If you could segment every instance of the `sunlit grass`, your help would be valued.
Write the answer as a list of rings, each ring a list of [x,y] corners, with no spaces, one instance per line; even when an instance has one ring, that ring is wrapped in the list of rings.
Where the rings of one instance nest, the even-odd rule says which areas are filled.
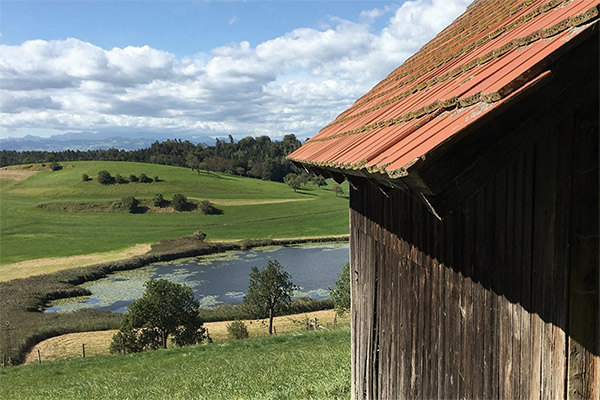
[[[284,184],[216,173],[197,173],[185,168],[141,163],[117,162],[72,162],[66,168],[57,172],[43,171],[17,182],[3,179],[0,184],[0,260],[2,264],[40,258],[70,256],[123,249],[142,243],[147,243],[189,235],[198,230],[206,231],[209,240],[258,239],[265,238],[289,238],[343,234],[348,234],[348,200],[344,197],[336,197],[328,188],[320,189],[310,186],[296,193]],[[195,199],[210,199],[223,208],[223,215],[204,215],[200,213],[158,213],[144,214],[73,212],[50,210],[36,207],[39,203],[84,202],[105,202],[116,201],[129,194],[141,199],[150,199],[157,193],[162,193],[167,199],[177,192]],[[125,176],[144,173],[151,177],[157,176],[163,181],[149,184],[136,183],[104,186],[94,182],[81,182],[81,175],[85,173],[94,178],[101,169]]]
[[[102,356],[49,363],[35,364],[0,370],[0,398],[39,399],[79,399],[83,398],[106,399],[157,399],[161,398],[178,399],[323,399],[350,398],[350,332],[345,329],[325,332],[311,332],[279,335],[274,337],[263,337],[194,347],[160,350],[125,356]]]

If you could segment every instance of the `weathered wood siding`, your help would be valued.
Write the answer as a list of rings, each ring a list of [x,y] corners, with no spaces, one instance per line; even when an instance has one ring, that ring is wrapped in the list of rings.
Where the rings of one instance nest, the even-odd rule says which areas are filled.
[[[467,200],[464,206],[442,221],[435,218],[417,197],[399,190],[386,194],[372,182],[356,180],[350,194],[351,220],[351,248],[353,393],[355,398],[390,399],[443,398],[560,399],[598,399],[599,395],[598,302],[598,132],[597,109],[589,115],[574,112],[563,116],[542,139],[507,157],[506,164],[497,175]]]

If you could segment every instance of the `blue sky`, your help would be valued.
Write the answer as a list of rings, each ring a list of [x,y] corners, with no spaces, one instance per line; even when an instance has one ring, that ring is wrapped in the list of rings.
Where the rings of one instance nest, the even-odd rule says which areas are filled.
[[[470,0],[417,0],[402,2],[374,1],[69,1],[0,1],[0,138],[69,133],[156,137],[165,136],[187,138],[266,135],[276,138],[292,133],[301,138],[311,137],[463,12]]]
[[[26,40],[37,39],[53,40],[74,37],[105,48],[148,45],[153,48],[170,51],[179,57],[209,51],[213,48],[232,42],[248,41],[252,45],[274,38],[301,27],[322,28],[331,26],[331,17],[359,21],[361,11],[376,8],[394,8],[399,3],[379,1],[161,1],[1,1],[0,17],[1,43],[15,46]],[[383,23],[381,17],[372,29],[382,28]]]

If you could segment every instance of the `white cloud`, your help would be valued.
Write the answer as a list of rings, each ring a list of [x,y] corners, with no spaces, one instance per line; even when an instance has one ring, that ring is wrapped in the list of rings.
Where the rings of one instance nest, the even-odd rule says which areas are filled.
[[[233,16],[228,20],[228,24],[231,25],[235,24],[239,20],[237,16],[233,15],[235,16]]]
[[[74,38],[56,41],[32,40],[17,46],[0,45],[0,131],[5,136],[17,131],[34,133],[41,128],[54,131],[95,130],[127,131],[128,129],[204,133],[220,136],[228,135],[267,134],[275,137],[290,133],[303,137],[311,136],[410,56],[463,11],[470,0],[418,0],[406,2],[394,10],[388,7],[363,11],[357,23],[334,18],[331,27],[322,29],[301,28],[253,47],[246,41],[215,48],[209,53],[178,58],[170,53],[145,46],[105,49]],[[373,32],[372,22],[390,12],[387,24],[380,32]]]

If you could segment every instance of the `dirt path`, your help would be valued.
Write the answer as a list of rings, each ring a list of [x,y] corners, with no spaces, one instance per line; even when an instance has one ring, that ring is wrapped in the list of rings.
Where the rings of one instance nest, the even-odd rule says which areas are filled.
[[[132,247],[120,250],[67,257],[58,257],[29,260],[13,263],[0,265],[0,282],[21,278],[26,278],[32,276],[46,274],[68,269],[83,267],[99,263],[115,261],[141,255],[148,252],[151,248],[151,244],[138,244]]]
[[[86,356],[109,354],[108,349],[116,330],[108,330],[67,334],[51,338],[38,343],[26,356],[25,363],[30,363],[39,361],[37,351],[40,350],[42,362],[82,356],[82,344],[85,344]],[[314,318],[317,318],[318,324],[326,329],[333,329],[334,310],[317,311],[278,317],[274,318],[274,325],[278,333],[306,330],[306,323],[307,319],[314,322]],[[211,337],[215,342],[228,340],[227,326],[231,321],[204,323]],[[244,320],[249,331],[250,337],[266,335],[268,331],[268,320]],[[348,315],[337,319],[340,325],[348,325],[351,317]]]

